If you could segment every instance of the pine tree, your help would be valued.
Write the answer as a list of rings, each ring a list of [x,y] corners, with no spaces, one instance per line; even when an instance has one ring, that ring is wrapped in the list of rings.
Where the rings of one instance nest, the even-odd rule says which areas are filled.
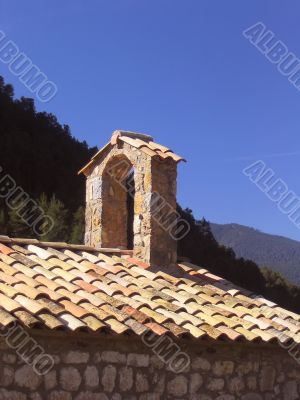
[[[72,227],[70,238],[70,242],[76,244],[82,244],[84,239],[85,225],[85,212],[84,207],[80,206],[74,214],[73,216]]]
[[[8,229],[7,229],[9,236],[14,237],[32,237],[35,235],[34,234],[30,226],[21,218],[16,210],[10,210],[8,213]]]
[[[49,201],[44,193],[39,199],[38,203],[45,213],[53,222],[52,228],[48,232],[48,227],[45,227],[46,231],[43,232],[43,226],[41,229],[42,232],[40,236],[40,240],[47,241],[68,241],[67,216],[68,212],[64,205],[61,201],[57,199],[54,194]]]
[[[4,210],[0,209],[0,235],[6,235],[7,233],[7,222]]]

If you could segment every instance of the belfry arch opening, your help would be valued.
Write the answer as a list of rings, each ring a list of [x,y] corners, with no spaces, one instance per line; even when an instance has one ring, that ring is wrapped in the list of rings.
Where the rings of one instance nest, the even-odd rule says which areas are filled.
[[[134,207],[135,189],[134,172],[134,168],[132,167],[128,172],[126,179],[125,185],[127,192],[127,244],[127,248],[131,250],[134,246],[134,228],[133,230],[134,222]]]
[[[103,192],[102,217],[102,247],[109,247],[133,249],[134,233],[133,225],[134,221],[134,208],[135,186],[135,172],[132,164],[126,156],[115,157],[108,162],[103,172],[103,177],[102,188]]]

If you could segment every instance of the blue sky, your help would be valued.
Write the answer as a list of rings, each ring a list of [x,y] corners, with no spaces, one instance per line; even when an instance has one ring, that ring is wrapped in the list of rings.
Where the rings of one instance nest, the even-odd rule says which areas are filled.
[[[263,22],[286,46],[300,58],[299,25],[300,3],[296,0],[283,1],[275,0],[255,0],[247,2],[239,0],[89,0],[58,0],[38,1],[0,0],[0,28],[58,87],[58,95],[46,105],[36,100],[38,110],[45,110],[54,113],[61,123],[69,124],[74,136],[93,145],[102,146],[107,142],[113,130],[122,129],[152,134],[158,142],[167,145],[189,161],[179,167],[178,200],[182,206],[192,208],[197,219],[204,216],[209,220],[221,223],[234,222],[249,225],[264,231],[284,235],[300,240],[300,231],[241,171],[252,162],[261,159],[300,197],[299,167],[300,163],[300,93],[242,34],[243,30],[259,21]],[[16,96],[33,96],[11,73],[5,65],[0,63],[0,74],[15,87]]]

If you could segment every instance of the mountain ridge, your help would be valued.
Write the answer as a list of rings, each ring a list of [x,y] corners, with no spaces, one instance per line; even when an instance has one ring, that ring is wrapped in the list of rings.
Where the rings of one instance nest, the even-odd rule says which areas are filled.
[[[211,229],[215,238],[220,244],[233,249],[237,256],[254,261],[261,267],[267,266],[283,275],[286,279],[295,284],[300,284],[300,242],[283,236],[266,233],[255,228],[235,223],[221,224],[210,222]]]

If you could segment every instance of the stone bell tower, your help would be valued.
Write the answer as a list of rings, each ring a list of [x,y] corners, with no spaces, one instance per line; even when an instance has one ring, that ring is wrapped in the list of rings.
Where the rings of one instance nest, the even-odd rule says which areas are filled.
[[[176,211],[176,193],[177,163],[184,159],[175,154],[169,149],[154,142],[152,137],[142,134],[118,130],[113,133],[111,140],[107,145],[103,147],[79,173],[84,173],[87,178],[86,187],[86,224],[85,243],[96,248],[133,248],[134,257],[138,258],[147,263],[158,266],[175,264],[177,260],[177,238],[187,227]]]

